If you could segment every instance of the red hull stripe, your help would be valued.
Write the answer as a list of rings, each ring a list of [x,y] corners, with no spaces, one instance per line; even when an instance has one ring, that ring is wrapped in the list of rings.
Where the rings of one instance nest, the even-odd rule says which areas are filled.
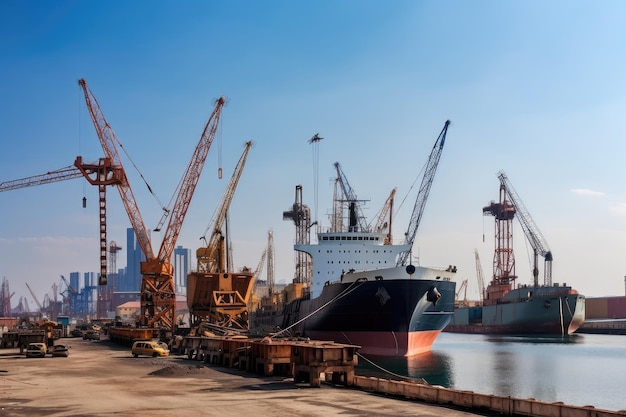
[[[336,342],[361,346],[359,353],[380,356],[411,356],[430,351],[433,344],[441,330],[424,331],[406,333],[384,332],[309,332],[309,336],[313,339],[320,340],[332,340]]]

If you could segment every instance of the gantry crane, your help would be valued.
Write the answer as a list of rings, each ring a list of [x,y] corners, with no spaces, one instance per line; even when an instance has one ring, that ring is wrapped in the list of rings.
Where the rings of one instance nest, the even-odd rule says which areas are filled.
[[[535,287],[539,286],[538,277],[539,273],[538,260],[539,255],[544,258],[544,285],[548,286],[552,286],[552,265],[553,257],[546,241],[539,229],[531,217],[528,211],[506,175],[503,171],[499,171],[498,177],[518,215],[517,216],[526,237],[528,239],[533,250],[533,267],[532,271],[533,277],[533,282]]]
[[[222,96],[216,100],[215,107],[206,125],[181,181],[180,186],[159,251],[156,256],[152,248],[149,235],[142,218],[121,162],[117,146],[118,140],[112,128],[105,118],[95,98],[89,90],[85,80],[81,79],[79,83],[83,90],[90,115],[103,149],[118,175],[116,185],[140,246],[146,259],[141,265],[142,280],[141,289],[141,312],[140,321],[143,326],[155,328],[170,328],[174,331],[176,314],[176,301],[171,256],[184,219],[216,131],[225,100]],[[103,249],[106,254],[106,244]]]
[[[447,120],[432,149],[428,160],[417,196],[413,211],[405,237],[405,244],[412,246],[414,242],[420,222],[425,206],[434,178],[444,145],[450,120]],[[396,266],[406,265],[406,261],[410,261],[411,252],[408,251],[401,254],[398,259]]]
[[[222,200],[216,213],[216,217],[212,227],[213,231],[206,246],[200,248],[196,251],[197,265],[197,271],[202,273],[209,272],[232,272],[227,270],[225,259],[226,255],[224,234],[222,230],[240,178],[247,159],[248,154],[253,142],[249,141],[245,143],[245,149],[238,162],[222,197]],[[201,239],[205,239],[204,235]]]

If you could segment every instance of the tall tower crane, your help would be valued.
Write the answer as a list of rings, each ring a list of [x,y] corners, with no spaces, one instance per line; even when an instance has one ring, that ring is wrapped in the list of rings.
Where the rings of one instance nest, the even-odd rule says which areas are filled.
[[[113,166],[110,158],[100,158],[98,164],[88,163],[83,163],[82,157],[78,156],[73,165],[43,174],[0,183],[0,192],[72,179],[84,176],[90,184],[99,186],[99,205],[100,227],[100,275],[99,280],[101,285],[106,285],[107,281],[106,226],[106,186],[115,184],[120,181],[120,170]],[[85,204],[85,199],[83,199],[83,207]]]
[[[246,162],[249,151],[253,143],[252,141],[245,142],[245,149],[238,162],[223,195],[213,223],[213,230],[206,247],[201,247],[196,251],[197,265],[197,271],[202,273],[211,272],[227,272],[225,259],[226,253],[224,245],[225,238],[222,230],[241,175]]]
[[[309,207],[303,203],[302,190],[302,185],[296,185],[295,192],[295,200],[290,211],[283,211],[283,220],[292,220],[295,225],[296,235],[295,244],[301,244],[305,245],[310,243],[310,228],[318,222],[311,222],[311,212]],[[310,285],[312,278],[312,263],[310,255],[301,251],[295,251],[295,271],[294,282]]]
[[[444,145],[450,120],[447,120],[432,149],[428,160],[417,196],[413,211],[405,237],[405,243],[412,246],[414,242],[420,222],[425,206],[434,178]],[[406,265],[407,261],[410,261],[411,252],[407,251],[399,256],[396,266]]]
[[[512,241],[513,233],[513,227],[512,223],[516,212],[515,206],[508,200],[508,196],[505,184],[501,182],[499,194],[499,202],[491,201],[488,206],[483,207],[483,215],[492,215],[495,219],[495,246],[493,262],[493,278],[487,288],[485,303],[490,304],[495,303],[495,300],[501,299],[512,287],[517,277],[515,273],[515,260]]]
[[[206,125],[182,179],[180,186],[159,251],[156,256],[152,248],[147,228],[145,226],[124,170],[117,147],[118,140],[112,128],[105,118],[96,99],[89,90],[85,80],[81,79],[79,84],[83,90],[88,109],[103,149],[118,174],[116,184],[137,239],[146,259],[141,265],[142,280],[141,289],[141,324],[148,327],[161,327],[175,329],[176,301],[171,258],[173,250],[207,155],[217,129],[225,99],[221,97],[217,99],[215,107]],[[106,253],[106,244],[103,251]]]
[[[361,205],[362,201],[357,199],[356,194],[350,185],[338,162],[335,162],[334,166],[336,167],[338,181],[343,193],[344,198],[343,201],[348,205],[349,221],[349,231],[367,231],[368,228],[364,214],[363,214]]]
[[[539,273],[538,260],[539,255],[544,258],[544,285],[548,286],[552,286],[552,265],[553,257],[551,252],[545,239],[526,208],[504,171],[500,171],[497,176],[505,190],[508,197],[518,213],[517,217],[527,239],[528,239],[533,250],[533,282],[535,287],[539,286],[538,277]]]

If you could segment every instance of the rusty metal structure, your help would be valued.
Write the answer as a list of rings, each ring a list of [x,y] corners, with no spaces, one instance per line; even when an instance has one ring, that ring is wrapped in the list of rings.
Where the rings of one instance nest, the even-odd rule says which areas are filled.
[[[246,331],[249,327],[249,316],[248,307],[255,278],[253,271],[246,269],[240,272],[233,272],[227,259],[228,253],[226,248],[227,236],[223,229],[227,219],[227,215],[244,168],[248,154],[253,142],[248,141],[225,190],[213,223],[207,230],[213,228],[206,247],[199,248],[196,252],[198,270],[187,275],[187,300],[190,313],[190,324],[197,329],[211,327],[211,329],[220,328],[233,328]],[[200,332],[205,330],[196,330]]]
[[[88,109],[104,152],[114,168],[113,173],[116,178],[115,183],[138,240],[146,259],[141,265],[142,280],[141,289],[141,312],[140,321],[143,326],[151,328],[175,328],[176,304],[175,287],[173,277],[173,267],[170,260],[188,208],[218,126],[218,124],[225,101],[223,96],[216,100],[215,108],[212,112],[181,181],[180,186],[159,251],[155,253],[152,248],[148,231],[144,223],[123,167],[117,147],[118,140],[112,128],[105,118],[97,101],[88,88],[85,79],[80,79],[79,84],[83,90]],[[106,243],[103,250],[106,254]]]

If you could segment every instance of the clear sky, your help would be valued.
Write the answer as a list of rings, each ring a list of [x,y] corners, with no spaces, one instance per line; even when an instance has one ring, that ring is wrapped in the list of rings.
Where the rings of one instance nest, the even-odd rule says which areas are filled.
[[[401,240],[415,200],[417,185],[411,188],[447,118],[452,124],[413,250],[423,266],[458,266],[459,280],[468,279],[468,298],[478,298],[474,249],[478,249],[485,278],[491,277],[494,246],[494,218],[482,216],[482,208],[499,197],[498,171],[504,169],[554,253],[553,281],[570,284],[587,296],[624,295],[626,228],[626,127],[623,121],[626,114],[626,3],[619,1],[325,1],[0,1],[0,182],[32,176],[71,165],[78,154],[93,162],[103,155],[76,80],[84,77],[107,118],[138,170],[124,157],[125,166],[146,226],[153,229],[161,217],[161,207],[169,203],[218,96],[229,98],[219,128],[177,244],[196,250],[248,139],[254,142],[229,214],[235,266],[257,267],[270,230],[274,231],[276,282],[291,282],[293,274],[295,228],[281,216],[294,203],[295,185],[303,185],[304,201],[325,226],[332,206],[333,163],[338,161],[360,199],[369,200],[365,213],[373,219],[393,188],[398,186],[394,237]],[[78,179],[0,193],[0,275],[8,278],[15,306],[22,295],[34,306],[24,282],[30,283],[41,302],[62,273],[99,271],[98,188]],[[108,236],[125,247],[125,231],[130,225],[116,189],[108,190]],[[517,223],[514,237],[519,283],[531,283],[530,247]],[[321,137],[318,160],[308,140],[317,132]],[[150,196],[138,173],[142,173],[159,199]],[[118,257],[118,267],[127,265],[124,250]],[[155,232],[153,246],[158,250],[162,236]],[[224,170],[223,180],[216,178],[219,165]]]

